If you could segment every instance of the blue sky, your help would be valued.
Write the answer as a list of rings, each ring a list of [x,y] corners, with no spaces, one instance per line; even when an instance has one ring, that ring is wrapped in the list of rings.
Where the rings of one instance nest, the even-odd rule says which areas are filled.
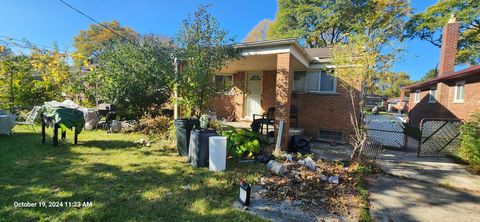
[[[195,10],[198,4],[213,3],[212,14],[217,17],[221,24],[237,41],[241,41],[254,25],[265,18],[274,19],[277,8],[276,0],[179,0],[171,1],[164,0],[160,1],[150,0],[120,1],[106,0],[102,1],[94,0],[64,0],[99,21],[106,21],[117,20],[123,25],[128,26],[141,33],[152,33],[168,35],[173,35],[179,28],[182,20]],[[81,29],[87,29],[91,21],[67,7],[57,0],[0,0],[0,35],[22,39],[24,38],[34,43],[45,45],[51,45],[55,40],[62,49],[69,46],[71,51],[73,38]],[[394,71],[404,71],[410,75],[412,79],[418,80],[430,69],[438,64],[440,49],[427,42],[417,40],[405,41],[406,51],[402,61],[398,62],[394,67]],[[426,7],[435,4],[438,0],[412,0],[412,6],[415,11],[423,11]]]

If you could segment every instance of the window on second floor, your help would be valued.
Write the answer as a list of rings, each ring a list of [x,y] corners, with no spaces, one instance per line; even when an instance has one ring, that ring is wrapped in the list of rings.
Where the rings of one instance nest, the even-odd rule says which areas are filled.
[[[429,103],[435,103],[436,101],[436,97],[437,89],[435,88],[431,88],[429,92]]]
[[[415,95],[414,93],[415,98],[414,99],[416,100],[413,100],[417,103],[420,102],[420,98],[421,90],[416,90]]]
[[[462,82],[457,82],[455,85],[455,89],[454,102],[460,102],[460,103],[464,101],[465,87],[465,81],[460,81]]]
[[[293,91],[298,92],[326,93],[336,93],[336,79],[334,76],[330,75],[325,71],[315,70],[310,71],[295,71],[293,78]]]

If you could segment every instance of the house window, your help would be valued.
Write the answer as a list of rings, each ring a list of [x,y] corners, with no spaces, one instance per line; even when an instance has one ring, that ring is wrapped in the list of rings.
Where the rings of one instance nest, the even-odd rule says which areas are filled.
[[[429,103],[435,103],[436,101],[436,95],[437,89],[435,88],[431,88],[429,92]]]
[[[303,92],[324,93],[336,93],[336,78],[330,75],[325,71],[321,71],[315,70],[317,71],[298,71],[294,72],[293,91],[298,92]]]
[[[306,72],[304,71],[297,71],[299,72],[294,72],[294,80],[293,91],[304,92],[305,90],[305,86]]]
[[[462,102],[464,101],[465,85],[465,81],[460,81],[462,82],[457,82],[455,85],[455,93],[454,102]]]
[[[415,95],[415,100],[413,100],[417,103],[420,102],[420,98],[421,90],[416,90]]]
[[[233,86],[233,79],[232,75],[216,75],[215,78],[215,83],[219,92],[224,93],[229,93],[231,90]]]
[[[322,141],[333,142],[343,142],[343,132],[339,131],[332,130],[320,129],[319,132],[318,136],[318,140]]]

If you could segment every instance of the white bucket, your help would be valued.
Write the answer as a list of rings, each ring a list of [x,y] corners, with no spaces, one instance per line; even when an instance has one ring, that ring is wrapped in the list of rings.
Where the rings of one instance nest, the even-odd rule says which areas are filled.
[[[209,138],[209,170],[212,171],[224,171],[226,167],[226,154],[227,138],[222,136],[213,136]]]

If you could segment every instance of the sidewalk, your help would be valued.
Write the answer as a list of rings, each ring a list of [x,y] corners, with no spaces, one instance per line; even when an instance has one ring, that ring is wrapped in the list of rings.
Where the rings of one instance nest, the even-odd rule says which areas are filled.
[[[430,221],[434,222],[449,221],[478,221],[480,217],[480,176],[471,174],[466,170],[464,165],[457,164],[446,158],[439,158],[417,157],[416,149],[419,143],[410,139],[408,145],[407,152],[387,151],[380,156],[379,165],[387,175],[381,175],[369,184],[369,190],[370,212],[376,221]]]
[[[469,173],[466,169],[465,165],[455,163],[447,158],[417,157],[415,141],[411,138],[409,138],[409,146],[407,149],[408,152],[394,151],[387,151],[381,155],[379,163],[380,167],[385,173],[400,177],[412,179],[428,183],[438,184],[456,189],[480,192],[480,176]]]

